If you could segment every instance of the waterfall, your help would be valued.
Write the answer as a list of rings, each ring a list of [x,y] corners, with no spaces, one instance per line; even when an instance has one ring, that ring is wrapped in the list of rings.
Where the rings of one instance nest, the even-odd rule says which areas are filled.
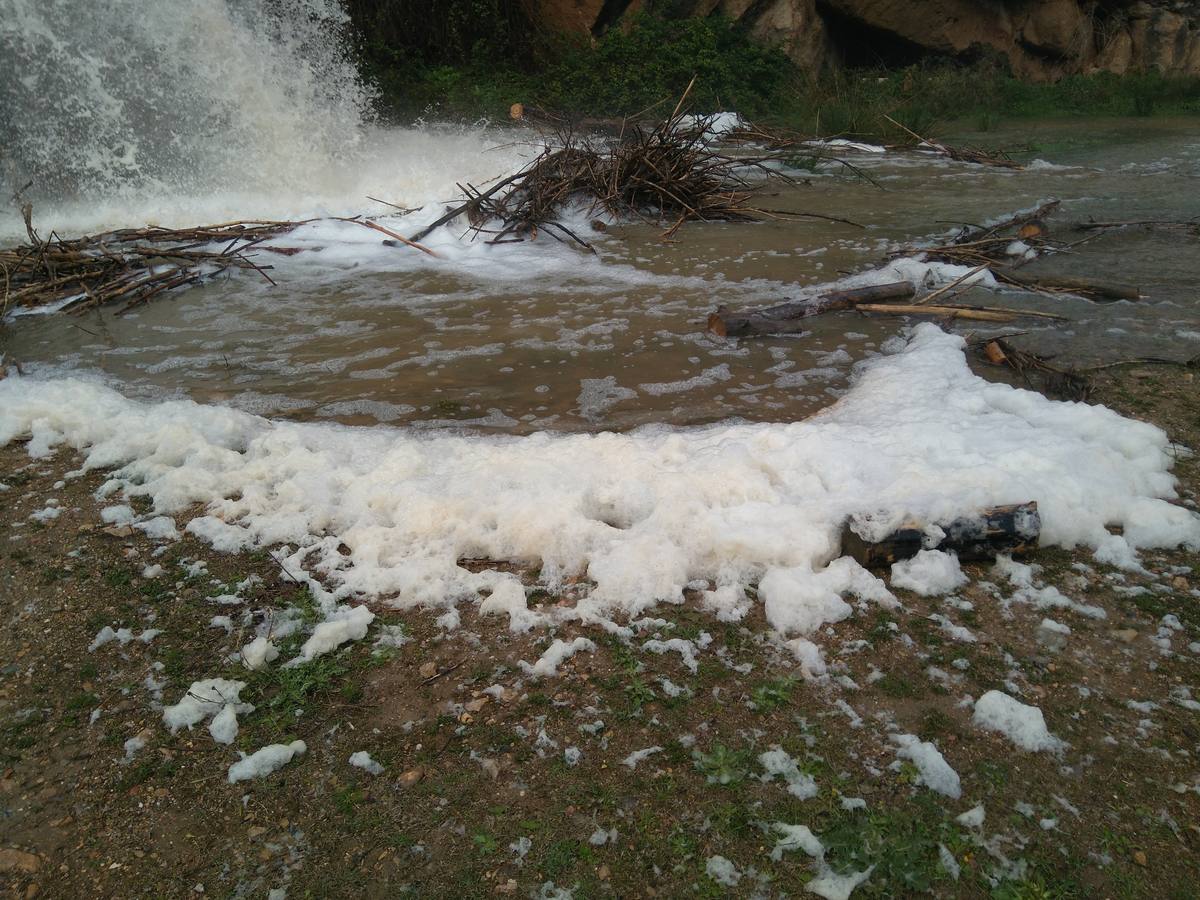
[[[0,191],[0,234],[13,235],[23,231],[9,194],[25,185],[40,230],[80,231],[119,225],[186,225],[224,218],[287,217],[363,210],[367,194],[417,205],[453,192],[454,172],[471,174],[484,145],[483,136],[381,129],[371,123],[373,92],[360,78],[351,50],[348,16],[335,0],[0,0]],[[488,160],[487,175],[501,162]]]

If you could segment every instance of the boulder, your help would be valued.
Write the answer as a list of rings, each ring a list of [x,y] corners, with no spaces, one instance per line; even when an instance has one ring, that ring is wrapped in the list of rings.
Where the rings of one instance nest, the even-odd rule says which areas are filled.
[[[1019,27],[1017,37],[1020,42],[1034,51],[1063,59],[1077,58],[1092,48],[1092,28],[1091,19],[1075,0],[1041,0],[1028,6],[1027,11]]]

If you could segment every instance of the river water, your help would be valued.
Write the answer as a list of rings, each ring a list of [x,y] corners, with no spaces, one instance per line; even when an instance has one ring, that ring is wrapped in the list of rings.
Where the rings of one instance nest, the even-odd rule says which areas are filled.
[[[585,209],[570,215],[597,248],[594,255],[541,236],[533,243],[492,247],[451,226],[427,240],[442,258],[380,245],[380,235],[349,223],[322,219],[272,242],[304,250],[290,257],[259,253],[275,285],[248,271],[218,278],[125,315],[11,317],[0,335],[5,360],[37,374],[87,373],[140,397],[185,396],[277,417],[504,431],[625,429],[652,422],[686,425],[730,419],[789,421],[809,415],[844,393],[854,362],[876,354],[906,321],[841,313],[816,318],[805,335],[730,342],[704,333],[704,319],[716,306],[747,307],[782,302],[809,288],[877,268],[895,250],[1056,197],[1063,202],[1050,234],[1074,240],[1067,223],[1090,220],[1183,219],[1200,216],[1200,129],[1194,119],[1027,121],[984,134],[944,134],[945,139],[1024,148],[1024,171],[992,169],[903,154],[854,153],[847,157],[872,174],[875,184],[830,168],[791,172],[801,183],[768,185],[770,207],[845,217],[863,227],[820,220],[688,224],[668,243],[648,224],[611,223],[606,232],[590,232]],[[346,121],[346,109],[369,101],[336,47],[315,47],[312,34],[254,33],[219,0],[181,6],[203,31],[218,21],[240,56],[225,66],[255,65],[256,103],[289,107],[257,119],[232,100],[217,72],[183,99],[164,88],[163,108],[206,102],[223,132],[178,126],[185,153],[147,142],[145,121],[162,119],[155,109],[110,94],[121,73],[88,70],[110,96],[108,136],[82,147],[50,128],[84,166],[62,167],[35,204],[38,225],[65,234],[140,224],[193,225],[215,220],[387,212],[373,197],[419,211],[380,219],[383,225],[410,235],[459,196],[455,182],[479,183],[510,172],[536,152],[536,135],[511,129],[433,125],[389,129]],[[992,332],[1022,330],[1021,346],[1071,362],[1100,362],[1145,355],[1187,358],[1200,353],[1199,238],[1186,232],[1128,229],[1104,234],[1028,269],[1136,283],[1146,296],[1141,302],[1100,304],[1077,299],[975,289],[964,301],[1060,312],[1069,322],[1026,320]],[[47,18],[67,0],[40,7],[24,0],[2,0],[9,43],[48,31]],[[133,25],[146,4],[119,1],[105,13],[105,26],[128,44],[146,40]],[[187,55],[180,23],[163,14],[153,27],[175,36],[172,53]],[[282,75],[301,57],[312,71],[300,95]],[[44,52],[73,60],[71,36],[54,33]],[[20,221],[6,210],[0,229],[6,243],[20,239]],[[53,161],[29,152],[29,169],[47,172]],[[127,51],[158,59],[162,43]],[[277,55],[254,53],[265,41]],[[32,134],[29,147],[54,138]],[[977,323],[957,327],[987,334]]]

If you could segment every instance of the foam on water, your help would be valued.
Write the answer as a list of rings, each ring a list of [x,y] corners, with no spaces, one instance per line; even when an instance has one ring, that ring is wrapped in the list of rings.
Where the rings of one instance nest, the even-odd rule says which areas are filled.
[[[875,603],[887,601],[886,588],[846,558],[830,576],[824,566],[837,556],[839,529],[849,515],[862,515],[872,538],[884,535],[908,517],[943,522],[985,506],[1038,499],[1043,520],[1042,543],[1110,549],[1200,544],[1200,517],[1167,501],[1175,496],[1171,449],[1163,431],[1096,406],[1052,402],[1039,394],[981,380],[966,367],[962,340],[925,323],[893,354],[863,364],[854,388],[834,406],[811,420],[787,424],[726,424],[690,429],[649,428],[629,434],[538,434],[517,438],[430,434],[410,429],[274,422],[233,410],[178,401],[142,405],[87,381],[10,377],[0,382],[0,445],[27,435],[30,456],[45,456],[62,443],[85,453],[88,468],[117,467],[113,477],[129,496],[148,496],[157,515],[171,515],[200,502],[208,507],[187,529],[220,549],[291,544],[286,571],[316,576],[313,587],[330,612],[349,597],[382,597],[398,606],[449,606],[503,590],[514,627],[527,627],[522,584],[501,570],[472,573],[456,564],[462,556],[539,563],[546,588],[557,592],[571,576],[585,572],[594,586],[566,616],[635,616],[659,601],[677,602],[684,586],[700,578],[739,594],[754,581],[776,585],[765,610],[773,628],[805,632],[846,613],[830,596],[847,590]]]

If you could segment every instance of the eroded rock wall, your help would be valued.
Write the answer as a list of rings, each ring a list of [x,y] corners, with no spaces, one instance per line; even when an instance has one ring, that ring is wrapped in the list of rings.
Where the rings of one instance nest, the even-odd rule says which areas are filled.
[[[759,40],[782,48],[798,65],[813,72],[835,64],[891,63],[935,56],[968,60],[987,54],[1006,56],[1016,76],[1042,80],[1070,74],[1109,71],[1120,73],[1155,70],[1172,75],[1200,75],[1200,0],[1162,0],[1158,2],[1130,2],[1126,0],[675,0],[655,5],[675,15],[705,16],[719,14],[745,23]],[[538,22],[546,28],[598,36],[644,8],[644,0],[529,0]]]

